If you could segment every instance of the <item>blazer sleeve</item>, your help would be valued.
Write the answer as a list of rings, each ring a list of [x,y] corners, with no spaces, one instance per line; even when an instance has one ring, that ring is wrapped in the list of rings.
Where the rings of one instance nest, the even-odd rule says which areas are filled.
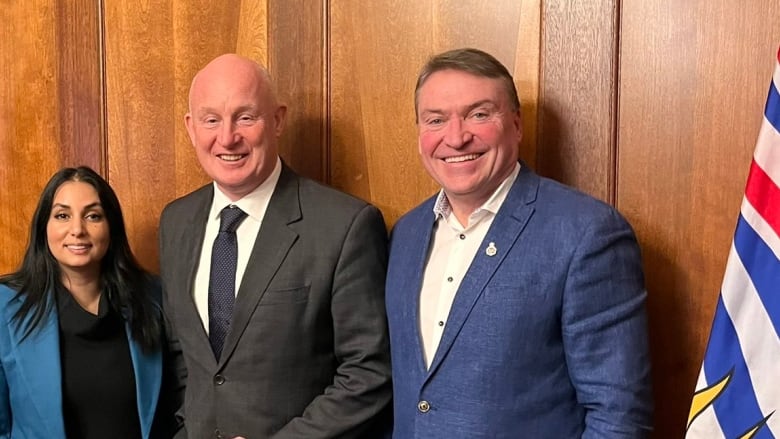
[[[606,209],[595,216],[585,231],[573,256],[566,282],[562,312],[562,331],[565,353],[570,375],[579,401],[586,409],[584,438],[641,438],[647,436],[652,427],[652,396],[650,378],[650,363],[645,304],[646,296],[639,248],[632,230],[626,221],[614,209]]]
[[[9,438],[12,430],[12,417],[10,405],[8,384],[2,363],[0,363],[0,439]]]
[[[310,438],[344,438],[377,437],[378,419],[390,419],[384,416],[389,410],[391,395],[389,345],[384,304],[384,289],[387,261],[387,233],[381,214],[374,206],[366,205],[355,217],[343,243],[339,259],[336,264],[332,293],[331,311],[333,323],[335,355],[339,364],[332,384],[309,404],[302,416],[295,418],[275,435],[273,439]]]

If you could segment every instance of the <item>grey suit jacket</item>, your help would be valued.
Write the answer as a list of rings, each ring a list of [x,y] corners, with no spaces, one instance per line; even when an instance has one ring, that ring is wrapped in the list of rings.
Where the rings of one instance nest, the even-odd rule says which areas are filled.
[[[215,359],[192,297],[193,284],[202,245],[205,226],[213,195],[211,183],[167,205],[162,214],[160,228],[160,261],[168,315],[181,344],[188,372],[183,414],[189,438],[244,436],[248,438],[349,438],[367,435],[379,413],[388,408],[391,396],[388,336],[383,300],[387,258],[387,234],[380,211],[367,203],[304,178],[284,166],[271,199],[238,292],[231,326],[219,363]]]

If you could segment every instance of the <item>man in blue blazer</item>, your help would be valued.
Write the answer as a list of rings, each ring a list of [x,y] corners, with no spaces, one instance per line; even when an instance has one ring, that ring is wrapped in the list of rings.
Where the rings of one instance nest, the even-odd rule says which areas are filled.
[[[615,209],[591,197],[536,174],[517,158],[522,132],[520,106],[511,74],[493,56],[475,49],[457,49],[430,58],[418,78],[415,99],[421,160],[427,171],[442,186],[441,192],[401,218],[393,229],[385,300],[390,326],[394,398],[394,438],[641,438],[651,430],[652,409],[645,297],[640,252],[632,229]]]

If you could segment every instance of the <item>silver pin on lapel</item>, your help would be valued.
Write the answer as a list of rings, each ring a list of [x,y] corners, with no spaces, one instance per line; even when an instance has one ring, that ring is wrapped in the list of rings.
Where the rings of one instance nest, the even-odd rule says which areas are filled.
[[[488,256],[495,256],[497,253],[497,249],[494,242],[490,242],[488,246],[485,251],[485,252],[487,255]]]

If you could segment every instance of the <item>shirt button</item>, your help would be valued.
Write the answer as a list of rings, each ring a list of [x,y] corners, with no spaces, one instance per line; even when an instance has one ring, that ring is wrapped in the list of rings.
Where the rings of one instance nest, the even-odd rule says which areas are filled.
[[[466,239],[466,235],[464,234],[460,234],[459,237],[461,240],[465,240]]]
[[[422,413],[427,413],[430,409],[430,405],[427,401],[423,400],[418,402],[418,407],[417,405],[418,410]]]
[[[444,326],[444,322],[443,321],[439,321],[438,324],[439,327]]]
[[[224,376],[220,374],[218,374],[214,376],[214,383],[217,385],[221,385],[226,381]]]
[[[448,282],[452,282],[453,281],[453,277],[448,277],[447,280]]]

